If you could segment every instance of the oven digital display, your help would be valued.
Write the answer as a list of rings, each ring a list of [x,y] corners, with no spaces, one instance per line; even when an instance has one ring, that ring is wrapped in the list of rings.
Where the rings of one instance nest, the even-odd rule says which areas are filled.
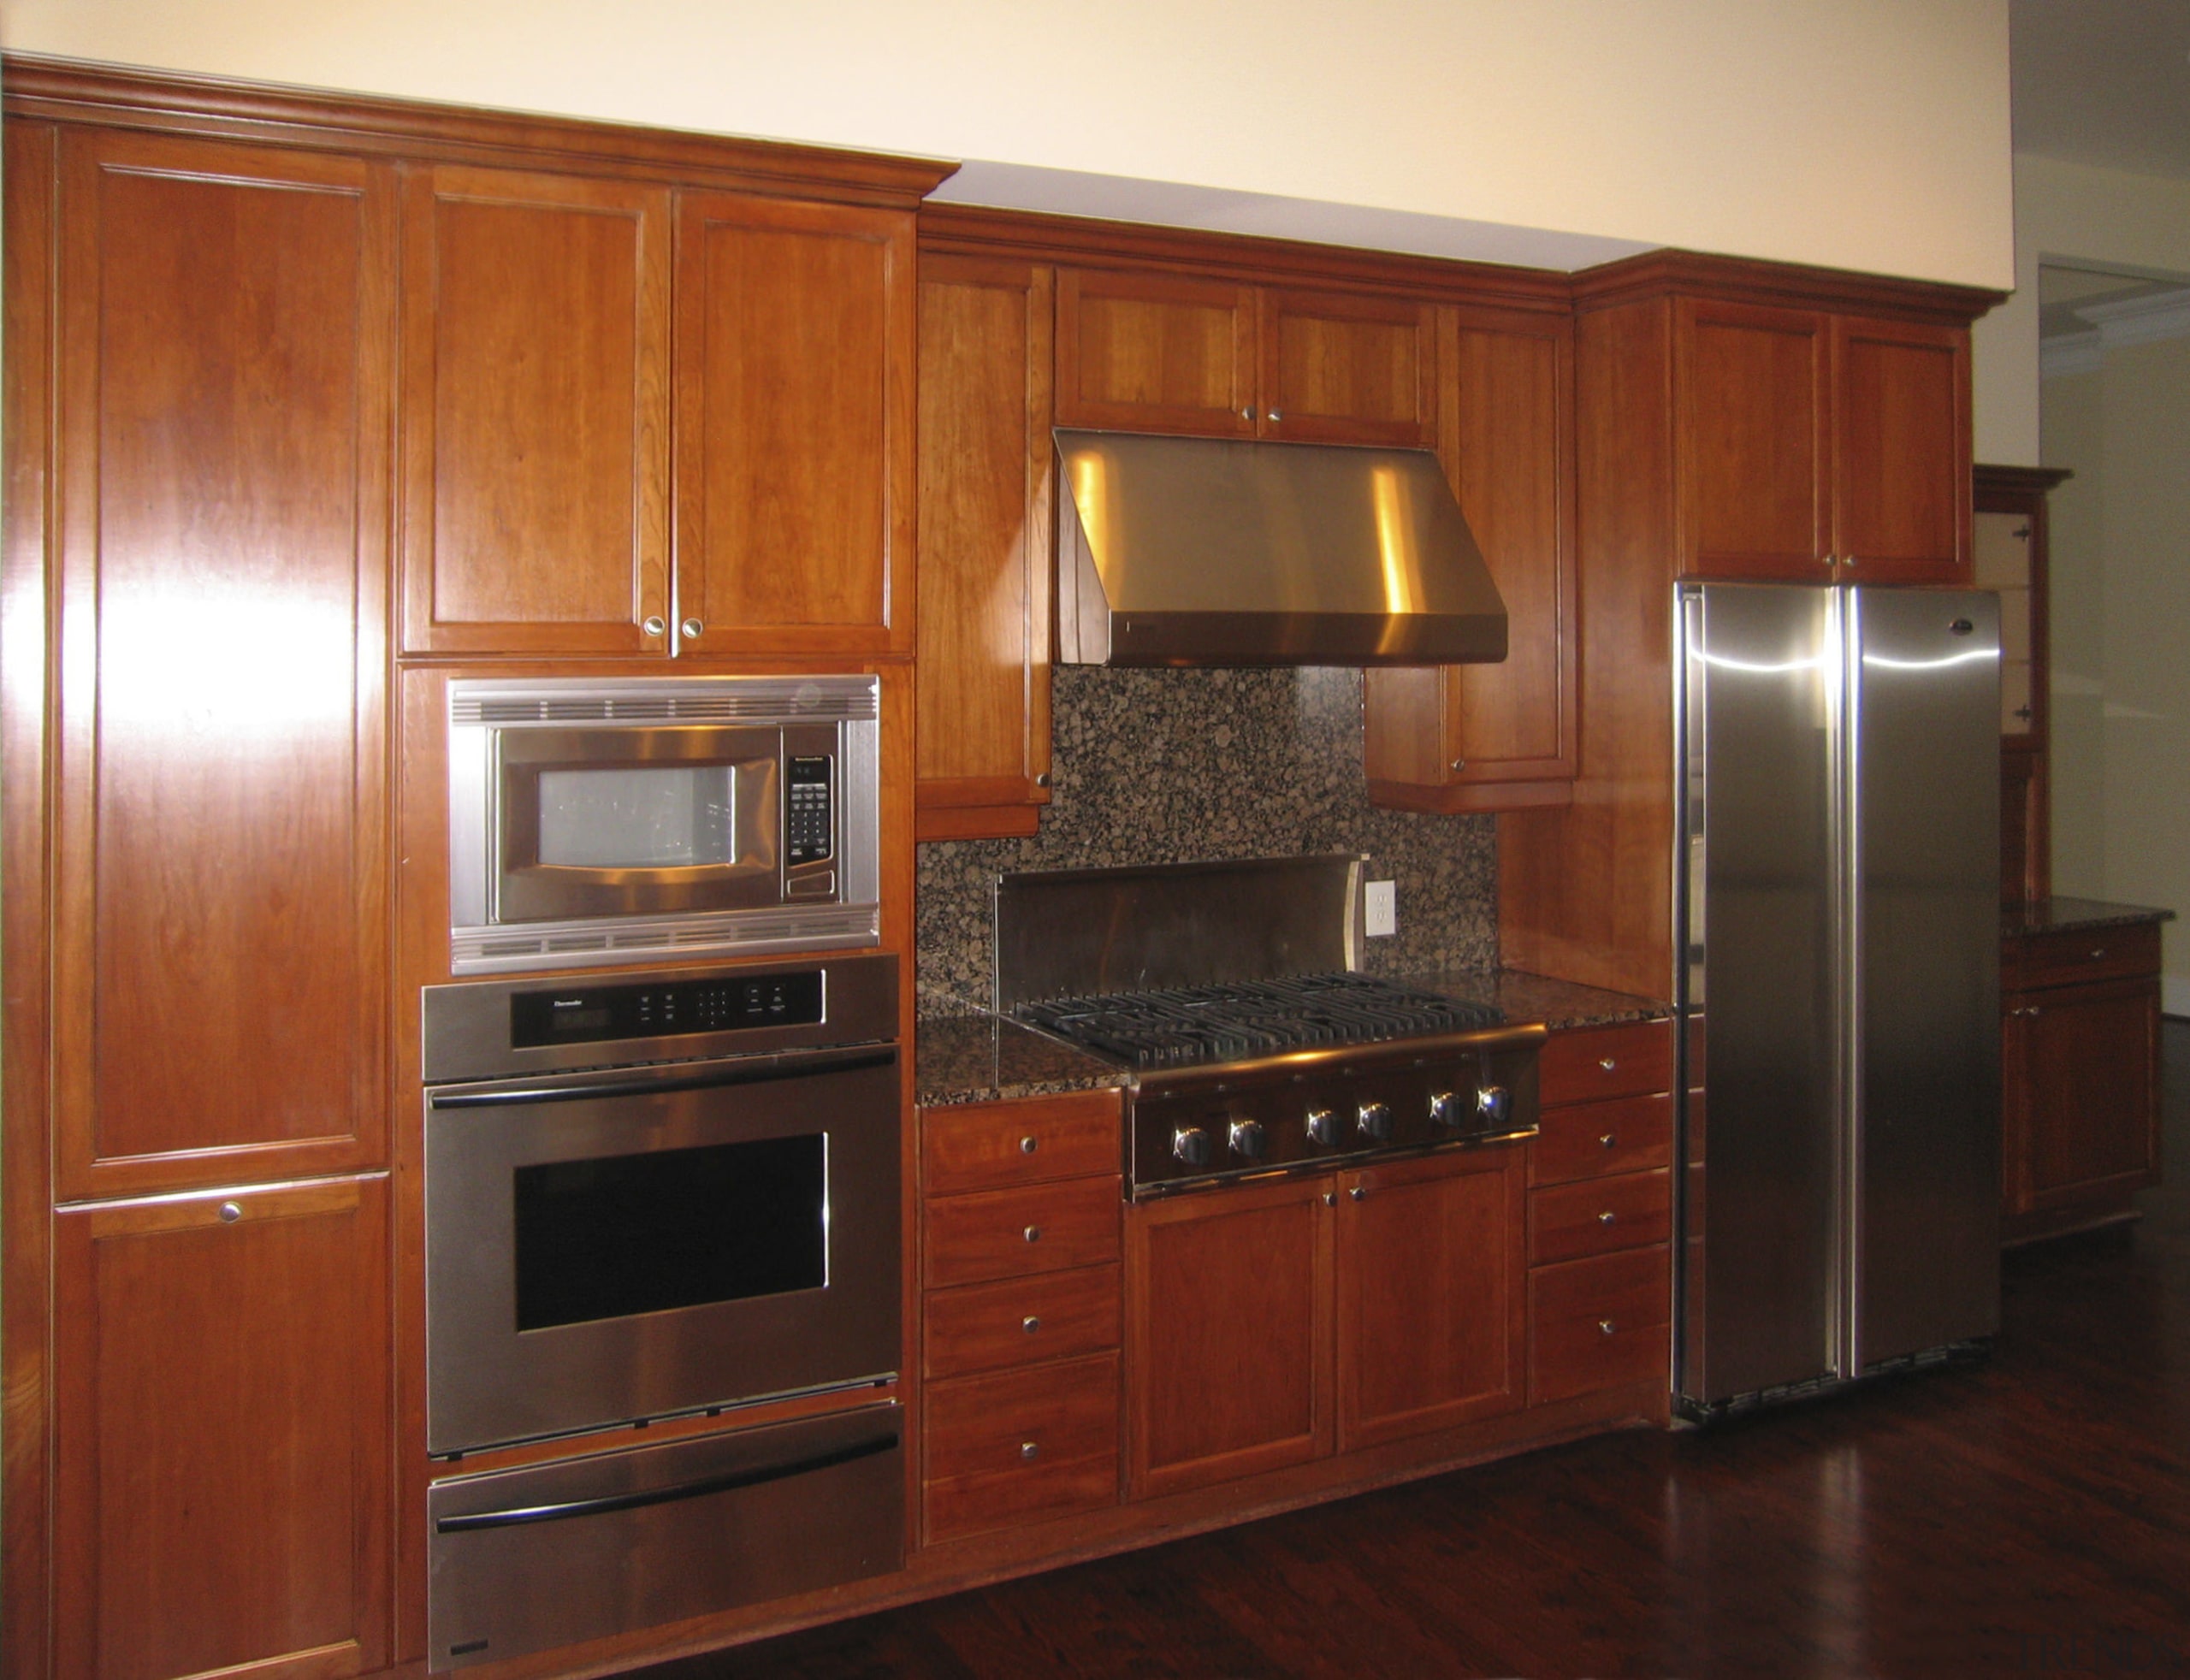
[[[824,1287],[827,1281],[826,1134],[811,1134],[515,1168],[516,1328],[520,1332]]]
[[[820,970],[737,974],[672,983],[567,986],[551,991],[516,992],[510,997],[512,1046],[517,1050],[561,1044],[648,1038],[754,1027],[820,1024],[825,1020],[824,984]]]

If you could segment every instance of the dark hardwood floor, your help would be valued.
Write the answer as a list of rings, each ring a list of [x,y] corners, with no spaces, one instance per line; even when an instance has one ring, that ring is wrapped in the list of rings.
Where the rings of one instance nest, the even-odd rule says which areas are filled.
[[[2033,1246],[2006,1257],[2004,1330],[1992,1359],[1702,1432],[1625,1433],[649,1671],[647,1680],[774,1680],[774,1677],[908,1677],[914,1680],[1021,1676],[1818,1675],[2190,1673],[2190,1022],[2166,1026],[2168,1152],[2178,1180],[2148,1193],[2138,1226]]]

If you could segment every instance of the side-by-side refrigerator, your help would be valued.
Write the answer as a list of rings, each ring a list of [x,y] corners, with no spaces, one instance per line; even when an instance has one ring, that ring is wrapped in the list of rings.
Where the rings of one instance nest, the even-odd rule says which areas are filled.
[[[1998,1322],[1999,1077],[1998,607],[1991,594],[1856,587],[1681,585],[1678,604],[1678,830],[1684,849],[1675,913],[1685,942],[1678,982],[1691,1087],[1684,1122],[1676,1387],[1684,1410],[1699,1413],[1844,1381],[1991,1336]]]

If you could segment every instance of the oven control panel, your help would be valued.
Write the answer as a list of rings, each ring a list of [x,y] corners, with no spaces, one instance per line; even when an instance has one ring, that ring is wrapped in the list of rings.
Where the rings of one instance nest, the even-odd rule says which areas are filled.
[[[573,985],[512,991],[509,998],[511,1045],[518,1050],[565,1044],[583,1044],[818,1023],[825,1020],[822,973],[809,969],[666,981]]]

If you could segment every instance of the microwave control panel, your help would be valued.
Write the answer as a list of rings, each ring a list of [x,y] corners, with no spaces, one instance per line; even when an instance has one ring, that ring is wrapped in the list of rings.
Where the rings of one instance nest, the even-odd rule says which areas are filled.
[[[833,760],[826,755],[793,755],[787,758],[785,825],[785,854],[788,865],[794,867],[827,861],[833,855]]]
[[[653,1038],[679,1034],[820,1023],[825,1019],[823,975],[815,969],[665,982],[571,986],[514,992],[509,998],[512,1047],[524,1050],[553,1044]]]

